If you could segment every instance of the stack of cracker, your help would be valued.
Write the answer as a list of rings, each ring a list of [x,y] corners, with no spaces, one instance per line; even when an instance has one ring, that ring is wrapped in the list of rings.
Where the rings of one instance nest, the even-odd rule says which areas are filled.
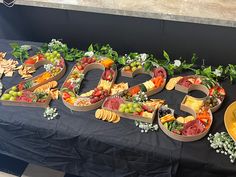
[[[95,116],[96,118],[101,120],[110,122],[114,123],[118,123],[120,120],[120,116],[113,112],[108,110],[102,109],[97,109],[96,113],[95,111]]]
[[[31,75],[35,72],[35,69],[33,67],[24,65],[22,65],[17,68],[18,70],[19,75],[21,75],[21,78],[24,79],[28,79],[34,76]]]
[[[6,77],[12,77],[14,72],[17,68],[16,69],[16,65],[18,65],[18,61],[16,61],[12,59],[5,59],[6,53],[0,52],[0,79],[4,73]]]

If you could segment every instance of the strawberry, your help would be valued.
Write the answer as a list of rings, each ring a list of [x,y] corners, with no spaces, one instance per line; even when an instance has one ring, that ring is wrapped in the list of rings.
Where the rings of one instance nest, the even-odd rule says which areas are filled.
[[[24,89],[24,83],[19,83],[18,86],[18,90],[20,91]]]
[[[36,55],[38,56],[38,59],[39,61],[44,60],[44,56],[45,55],[41,54]]]
[[[83,71],[83,67],[80,65],[76,67],[78,68],[77,69],[81,71],[82,69]]]
[[[226,95],[225,91],[222,87],[218,87],[218,89],[217,89],[220,95]]]
[[[197,78],[196,80],[195,78],[194,84],[197,85],[201,84],[202,82],[201,78]]]
[[[84,64],[88,62],[86,61],[88,61],[86,57],[84,57],[83,59],[82,57],[81,64]]]
[[[69,93],[65,92],[63,92],[62,97],[64,100],[65,100],[71,97]]]
[[[71,90],[74,89],[74,85],[69,81],[68,81],[64,83],[64,87],[65,87]]]
[[[111,81],[113,77],[112,74],[109,74],[106,78],[106,80]]]
[[[213,95],[215,91],[215,90],[216,89],[212,88],[210,89],[209,90],[209,95],[212,96],[213,96]]]
[[[24,63],[24,64],[28,65],[35,64],[37,62],[32,58],[27,59]]]
[[[99,97],[101,94],[102,96],[102,91],[98,90],[100,91],[95,92],[94,95],[94,96]]]

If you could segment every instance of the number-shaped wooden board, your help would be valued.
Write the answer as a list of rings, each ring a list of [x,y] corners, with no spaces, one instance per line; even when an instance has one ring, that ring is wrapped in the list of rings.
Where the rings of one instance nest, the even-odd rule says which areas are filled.
[[[79,62],[75,64],[71,72],[68,76],[63,84],[61,89],[62,99],[65,106],[72,110],[77,111],[87,111],[95,109],[101,106],[104,100],[109,94],[111,88],[115,80],[117,75],[117,71],[116,66],[113,60],[105,57],[83,57]],[[87,72],[94,69],[99,69],[103,70],[101,78],[96,88],[86,93],[80,94],[79,92],[81,83],[83,79]]]
[[[131,77],[133,77],[138,74],[147,74],[153,77],[149,80],[141,84],[139,84],[130,88],[129,89],[122,92],[117,95],[113,96],[110,97],[105,100],[102,107],[105,109],[112,111],[124,118],[128,118],[128,119],[141,121],[149,123],[151,123],[155,120],[156,112],[160,105],[164,103],[163,100],[154,100],[144,103],[139,103],[138,99],[135,104],[132,102],[136,99],[134,98],[139,94],[145,93],[148,97],[149,96],[153,95],[159,92],[164,88],[166,81],[166,73],[165,69],[161,67],[156,67],[158,68],[153,68],[152,70],[147,72],[142,68],[135,70],[134,72],[130,71],[125,71],[123,67],[122,72],[122,76]]]
[[[51,101],[51,97],[48,93],[44,92],[34,92],[34,90],[43,85],[51,81],[55,81],[58,80],[65,74],[66,68],[64,60],[58,53],[54,52],[55,57],[49,56],[44,56],[43,54],[39,54],[31,57],[25,61],[24,65],[26,65],[36,69],[44,65],[48,64],[52,67],[49,70],[29,79],[21,81],[19,84],[10,88],[5,91],[1,98],[1,101],[2,105],[15,106],[38,107],[47,107]],[[53,55],[51,52],[49,55]]]
[[[184,93],[188,93],[193,90],[198,90],[204,92],[207,96],[203,98],[197,98],[187,95],[184,98],[180,106],[181,111],[182,110],[192,115],[185,117],[180,116],[176,118],[174,114],[174,110],[169,108],[165,106],[160,108],[158,111],[158,121],[159,125],[163,132],[173,139],[186,142],[190,141],[194,141],[200,139],[205,136],[208,132],[212,124],[213,120],[212,112],[217,111],[221,105],[225,97],[225,92],[223,88],[218,83],[213,81],[206,77],[194,75],[195,76],[185,76],[179,79],[175,85],[175,89],[179,91]],[[168,81],[171,82],[176,79]]]

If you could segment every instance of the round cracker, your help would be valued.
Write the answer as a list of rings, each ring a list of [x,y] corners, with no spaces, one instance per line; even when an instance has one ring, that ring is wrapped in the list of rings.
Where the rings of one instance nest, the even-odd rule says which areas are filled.
[[[100,109],[100,114],[98,119],[102,120],[104,114],[104,110],[102,109]]]
[[[101,118],[102,118],[103,121],[107,120],[108,111],[103,109],[102,110],[103,114]]]
[[[101,109],[97,109],[95,113],[95,118],[100,119],[101,111]]]
[[[118,115],[116,115],[116,119],[111,122],[116,123],[118,123],[120,120],[120,116]]]
[[[113,112],[109,111],[109,117],[107,119],[108,122],[112,122]]]
[[[112,112],[111,122],[114,122],[112,121],[116,120],[117,114],[114,112]]]

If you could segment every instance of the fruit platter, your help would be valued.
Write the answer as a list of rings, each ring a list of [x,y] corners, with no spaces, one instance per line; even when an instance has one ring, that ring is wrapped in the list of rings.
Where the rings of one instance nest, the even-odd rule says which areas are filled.
[[[61,88],[61,92],[63,103],[70,109],[76,111],[87,111],[95,109],[101,106],[105,98],[109,96],[111,88],[116,79],[117,73],[116,65],[112,59],[104,57],[95,57],[84,57],[77,63],[73,67],[71,72],[66,79]],[[97,87],[85,93],[80,93],[80,86],[87,72],[94,69],[99,69],[103,70],[103,72]]]
[[[147,97],[155,94],[159,92],[164,88],[166,80],[166,71],[161,67],[156,67],[158,68],[153,68],[153,70],[147,73],[143,68],[139,68],[134,71],[128,71],[122,69],[122,75],[128,77],[132,77],[138,74],[148,74],[153,78],[140,84],[129,88],[111,97],[108,97],[104,102],[102,108],[116,112],[120,117],[136,120],[149,123],[153,123],[156,115],[156,111],[163,102],[163,101],[158,99],[149,101]],[[127,72],[130,74],[125,73]]]
[[[16,85],[6,90],[2,96],[1,96],[0,100],[3,105],[16,106],[42,107],[47,107],[51,99],[50,91],[57,86],[56,80],[59,80],[64,74],[66,70],[64,59],[61,57],[60,53],[54,51],[53,53],[48,52],[44,54],[38,54],[29,58],[25,61],[23,65],[31,68],[36,69],[42,66],[47,66],[46,71],[36,76],[29,79],[24,80],[20,82]]]
[[[202,98],[204,100],[205,104],[209,106],[212,112],[214,112],[218,110],[223,102],[226,94],[224,89],[220,84],[215,81],[204,76],[192,75],[188,76],[181,77],[181,76],[175,78],[169,79],[171,80],[167,83],[166,88],[170,90],[174,87],[177,90],[184,93],[188,93],[194,90],[198,90],[203,92],[204,94],[205,92],[206,97]]]

